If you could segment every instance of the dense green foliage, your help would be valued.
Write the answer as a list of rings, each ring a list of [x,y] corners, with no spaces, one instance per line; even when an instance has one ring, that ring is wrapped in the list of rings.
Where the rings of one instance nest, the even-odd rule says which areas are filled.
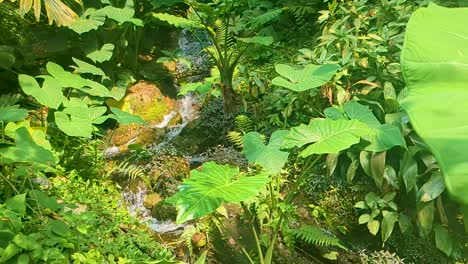
[[[467,141],[465,99],[466,90],[466,7],[465,1],[439,1],[444,7],[422,0],[296,0],[255,1],[247,0],[82,1],[22,0],[17,3],[0,1],[1,30],[6,33],[0,37],[0,251],[0,263],[286,263],[293,259],[300,263],[465,263],[468,259]],[[50,25],[46,25],[41,2]]]

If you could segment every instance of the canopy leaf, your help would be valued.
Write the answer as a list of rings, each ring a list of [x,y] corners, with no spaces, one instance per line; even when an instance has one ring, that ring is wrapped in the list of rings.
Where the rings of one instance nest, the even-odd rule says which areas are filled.
[[[401,103],[402,107],[407,111],[414,129],[427,144],[438,161],[443,174],[447,189],[457,200],[468,205],[468,197],[466,193],[468,186],[468,126],[468,109],[466,105],[468,98],[468,47],[468,8],[446,8],[431,4],[426,8],[421,8],[413,14],[407,26],[405,43],[401,59],[402,70],[408,89],[408,93]]]

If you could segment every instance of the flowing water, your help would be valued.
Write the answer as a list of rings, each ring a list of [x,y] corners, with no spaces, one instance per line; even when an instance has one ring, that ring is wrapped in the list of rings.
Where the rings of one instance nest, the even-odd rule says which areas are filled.
[[[139,217],[148,227],[157,232],[162,234],[171,232],[175,235],[181,232],[185,225],[179,225],[172,221],[160,221],[151,216],[151,211],[144,206],[144,201],[148,191],[145,187],[139,187],[135,190],[131,190],[127,188],[122,192],[123,199],[131,215]],[[195,97],[191,95],[187,95],[177,101],[177,112],[174,111],[166,115],[161,123],[151,126],[154,128],[167,128],[166,133],[163,141],[152,148],[152,151],[156,152],[162,148],[179,135],[186,125],[197,117],[197,111],[195,111],[193,107],[196,103]],[[171,127],[167,126],[176,115],[181,115],[182,123]]]
[[[187,81],[196,81],[208,75],[211,67],[209,58],[203,50],[209,43],[207,34],[199,31],[195,37],[189,30],[182,30],[179,37],[178,45],[185,57],[191,61],[192,67],[188,68],[183,64],[177,63],[177,72],[181,73],[187,77]],[[197,98],[193,95],[190,94],[178,99],[176,110],[164,116],[163,121],[158,124],[152,126],[152,128],[165,129],[164,140],[151,148],[152,153],[157,153],[179,135],[189,122],[197,118],[197,112],[193,106],[197,104]],[[136,216],[150,228],[155,231],[161,234],[168,233],[172,235],[177,235],[182,232],[185,225],[179,225],[172,221],[160,221],[151,216],[151,211],[144,206],[144,201],[148,191],[145,187],[140,187],[135,190],[129,190],[129,188],[124,188],[122,195],[124,201],[129,211],[132,215]],[[180,124],[168,127],[172,120],[178,116],[179,114],[182,120]],[[107,152],[115,151],[115,149],[111,148]],[[173,88],[178,90],[177,85]]]

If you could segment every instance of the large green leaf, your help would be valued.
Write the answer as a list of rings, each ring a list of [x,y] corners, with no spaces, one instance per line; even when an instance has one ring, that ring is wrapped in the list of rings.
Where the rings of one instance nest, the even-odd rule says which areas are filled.
[[[177,222],[180,223],[193,219],[199,218],[215,211],[223,202],[232,203],[237,203],[248,199],[255,195],[261,188],[271,180],[267,175],[248,176],[239,176],[239,168],[226,165],[219,165],[213,162],[204,163],[200,170],[192,170],[190,178],[184,180],[177,194],[167,200],[176,206],[178,211]]]
[[[89,138],[92,134],[93,130],[93,125],[88,119],[84,119],[79,117],[72,116],[68,116],[66,113],[58,111],[54,113],[56,123],[58,128],[66,134],[70,136],[83,137]]]
[[[14,105],[12,106],[0,107],[0,121],[3,122],[17,122],[25,119],[29,115],[27,110],[25,109],[19,108],[19,105]]]
[[[74,31],[79,34],[82,34],[97,29],[105,23],[106,17],[105,13],[100,10],[97,11],[93,8],[88,8],[83,14],[80,18],[70,25],[68,27]]]
[[[87,73],[104,77],[107,75],[101,69],[93,65],[78,59],[74,58],[72,58],[75,63],[78,66],[71,66],[80,73]]]
[[[468,35],[468,8],[445,8],[432,4],[425,8],[418,9],[412,16],[407,26],[405,42],[401,60],[402,70],[408,89],[408,95],[401,101],[402,106],[407,112],[415,130],[427,144],[438,161],[442,171],[447,189],[456,199],[463,203],[468,204],[468,196],[466,195],[468,188],[468,107],[466,107],[468,99]]]
[[[289,132],[285,130],[280,130],[273,133],[271,137],[268,145],[264,145],[261,135],[257,132],[250,132],[244,136],[243,141],[244,152],[247,158],[250,163],[256,162],[266,169],[267,173],[275,174],[279,173],[284,165],[287,161],[289,153],[280,150],[283,140],[283,139]]]
[[[37,144],[33,139],[26,127],[21,127],[16,130],[15,144],[17,145],[13,146],[4,148],[0,148],[0,155],[15,162],[34,162],[46,164],[55,164],[55,159],[52,152]]]
[[[399,128],[393,125],[387,124],[381,124],[371,111],[368,106],[362,105],[356,102],[346,102],[343,107],[346,114],[350,119],[354,119],[358,120],[367,125],[372,129],[372,133],[368,135],[363,136],[363,139],[369,143],[365,148],[366,151],[380,152],[388,150],[395,146],[406,146],[405,141]]]
[[[284,140],[283,147],[288,148],[297,147],[301,147],[305,145],[309,145],[306,149],[301,152],[299,156],[306,157],[315,154],[322,154],[329,153],[336,154],[342,150],[346,149],[359,142],[361,137],[372,132],[367,125],[357,120],[337,120],[326,119],[322,120],[313,120],[309,125],[301,124],[300,126],[292,128],[290,132]]]
[[[26,194],[20,194],[8,199],[5,203],[8,209],[9,209],[16,212],[21,215],[25,215],[26,213]]]
[[[181,28],[193,28],[200,27],[200,23],[196,21],[190,20],[189,19],[164,13],[152,13],[152,17],[159,20],[164,21],[168,23],[173,26]]]
[[[135,12],[134,10],[133,1],[127,1],[127,2],[124,8],[118,8],[111,6],[110,5],[103,8],[103,10],[109,18],[115,20],[121,24],[129,21],[132,19]]]
[[[26,94],[34,97],[39,103],[43,105],[57,110],[62,103],[63,99],[63,95],[60,83],[56,80],[52,78],[45,78],[42,89],[37,82],[32,76],[20,74],[18,78],[19,78],[19,82],[22,89]]]
[[[311,64],[307,65],[302,69],[296,69],[291,66],[284,64],[277,64],[275,67],[277,73],[281,75],[281,77],[277,77],[272,80],[272,84],[286,88],[298,92],[305,91],[310,89],[319,87],[327,83],[341,67],[337,65],[315,65]]]
[[[110,43],[106,43],[99,49],[92,51],[86,55],[89,58],[94,62],[98,62],[101,63],[107,61],[108,61],[112,58],[115,45]]]

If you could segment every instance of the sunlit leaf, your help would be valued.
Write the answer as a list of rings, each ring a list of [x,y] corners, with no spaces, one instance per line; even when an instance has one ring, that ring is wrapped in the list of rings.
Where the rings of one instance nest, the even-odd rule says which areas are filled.
[[[242,176],[236,179],[239,175],[239,169],[236,167],[231,167],[227,165],[219,165],[213,162],[204,163],[200,170],[192,170],[190,178],[184,180],[177,194],[168,200],[176,206],[178,211],[177,222],[182,223],[192,219],[196,219],[213,212],[224,202],[229,203],[237,203],[248,199],[255,195],[261,188],[271,180],[267,175],[246,176]]]
[[[15,162],[34,162],[46,164],[55,164],[55,159],[52,152],[34,142],[33,138],[26,127],[21,127],[16,130],[15,142],[15,146],[8,147],[4,148],[0,148],[0,155]]]
[[[277,64],[275,67],[277,73],[281,75],[281,77],[277,77],[272,80],[272,84],[279,86],[298,92],[305,91],[313,88],[317,88],[327,83],[335,74],[341,67],[337,65],[315,65],[311,64],[307,65],[302,69],[296,69],[291,66],[284,64]]]
[[[300,126],[292,128],[290,132],[284,140],[283,147],[287,148],[300,147],[307,145],[309,146],[301,152],[299,156],[306,157],[315,154],[322,154],[327,153],[336,154],[340,151],[346,149],[360,141],[360,137],[369,133],[370,131],[368,126],[356,120],[334,120],[326,119],[324,120],[314,120],[308,125],[301,124]]]
[[[279,173],[287,161],[289,154],[288,152],[282,151],[280,149],[284,138],[289,132],[285,130],[280,130],[273,133],[271,137],[268,145],[264,145],[261,135],[257,132],[249,132],[244,136],[243,141],[244,152],[248,161],[251,163],[255,162],[261,165],[268,173],[275,174]]]
[[[441,168],[447,189],[458,201],[468,204],[468,151],[468,109],[466,105],[468,98],[468,45],[468,8],[444,8],[431,3],[428,7],[418,9],[412,16],[407,26],[404,48],[401,59],[402,70],[408,89],[408,95],[400,102],[408,114],[412,125],[418,134],[427,144],[437,159]]]

